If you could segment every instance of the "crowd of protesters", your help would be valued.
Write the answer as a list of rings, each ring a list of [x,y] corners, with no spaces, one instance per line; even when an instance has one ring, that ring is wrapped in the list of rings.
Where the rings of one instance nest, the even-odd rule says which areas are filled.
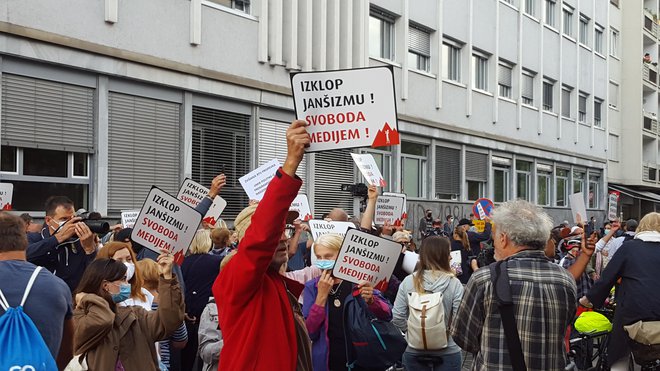
[[[471,354],[472,370],[564,370],[568,363],[566,338],[578,334],[572,326],[578,314],[586,308],[603,307],[614,296],[616,304],[607,363],[614,370],[627,370],[629,355],[639,344],[626,328],[660,320],[660,213],[649,213],[640,221],[608,221],[600,230],[593,219],[571,227],[567,221],[556,227],[544,210],[523,200],[500,203],[479,232],[473,224],[474,216],[456,221],[453,215],[435,217],[429,208],[417,226],[417,235],[400,225],[373,225],[378,188],[369,186],[366,207],[361,219],[351,219],[346,211],[336,208],[323,217],[332,221],[354,221],[356,229],[400,243],[401,253],[386,291],[380,292],[368,282],[350,283],[331,275],[343,241],[341,234],[326,234],[313,240],[308,226],[288,210],[303,182],[295,175],[310,140],[303,121],[293,121],[286,134],[287,158],[269,185],[262,200],[251,204],[238,214],[230,231],[222,221],[217,228],[200,227],[180,267],[166,249],[159,253],[130,239],[132,230],[118,225],[106,236],[96,236],[75,213],[75,205],[67,197],[55,196],[46,201],[44,225],[35,224],[29,216],[0,212],[0,294],[9,307],[20,303],[29,280],[32,291],[22,308],[36,326],[59,369],[84,370],[385,370],[351,362],[356,342],[352,342],[346,326],[346,307],[351,300],[361,300],[370,319],[392,324],[408,341],[391,370],[460,370],[467,354]],[[427,313],[443,313],[436,320],[442,340],[424,338],[424,347],[419,346],[413,333],[414,304],[421,298],[436,298],[439,307]],[[213,180],[208,195],[195,209],[204,215],[227,180],[222,173]],[[412,255],[419,259],[414,270],[406,270],[403,261]],[[451,264],[452,256],[460,257],[460,264]]]

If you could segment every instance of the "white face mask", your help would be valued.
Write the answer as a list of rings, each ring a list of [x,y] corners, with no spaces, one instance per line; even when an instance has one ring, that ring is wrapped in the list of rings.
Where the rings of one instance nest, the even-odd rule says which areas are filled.
[[[135,272],[135,264],[131,263],[125,262],[126,268],[127,266],[126,279],[127,281],[131,280]]]
[[[57,222],[56,220],[57,225],[56,229],[55,227],[54,229],[52,225],[49,225],[51,229],[52,227],[54,232],[55,232],[59,230],[66,222],[67,221],[61,221]]]

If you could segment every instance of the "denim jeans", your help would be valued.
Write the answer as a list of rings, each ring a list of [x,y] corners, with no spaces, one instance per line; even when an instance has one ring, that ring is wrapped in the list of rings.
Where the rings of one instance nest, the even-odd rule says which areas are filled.
[[[461,352],[440,356],[406,352],[403,355],[403,365],[407,371],[416,371],[420,370],[437,371],[461,371]]]

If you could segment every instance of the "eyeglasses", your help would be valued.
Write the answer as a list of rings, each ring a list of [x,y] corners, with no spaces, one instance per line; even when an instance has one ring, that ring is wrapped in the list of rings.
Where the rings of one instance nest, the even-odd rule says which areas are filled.
[[[287,239],[291,239],[294,236],[295,232],[295,227],[292,225],[286,225],[284,232],[285,235]]]

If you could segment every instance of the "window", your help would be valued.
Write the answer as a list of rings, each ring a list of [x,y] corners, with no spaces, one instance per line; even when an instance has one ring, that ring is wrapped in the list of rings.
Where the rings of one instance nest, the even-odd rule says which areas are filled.
[[[617,83],[611,82],[609,84],[609,107],[617,109],[618,105],[619,91],[619,86]]]
[[[584,123],[588,122],[587,121],[587,106],[588,94],[581,92],[580,93],[579,97],[578,116],[578,121]]]
[[[585,173],[584,171],[579,171],[575,170],[574,172],[573,170],[573,187],[572,192],[573,194],[582,192],[584,191]]]
[[[550,200],[551,178],[552,166],[548,165],[538,164],[537,167],[537,177],[536,181],[537,187],[537,204],[541,206],[550,206]]]
[[[525,0],[525,12],[531,16],[534,17],[536,16],[536,6],[537,0]]]
[[[597,127],[602,127],[602,123],[601,119],[602,115],[602,104],[603,100],[595,97],[594,102],[594,125]]]
[[[545,23],[550,26],[553,27],[557,27],[556,20],[556,0],[545,0],[545,4],[546,8],[545,13]]]
[[[417,26],[411,25],[409,28],[409,48],[408,52],[409,64],[411,68],[426,72],[430,72],[430,33],[422,28]]]
[[[474,77],[473,88],[481,90],[488,91],[488,57],[484,55],[479,53],[480,54],[473,54],[473,65]]]
[[[592,174],[590,171],[589,176],[589,181],[588,208],[595,209],[599,207],[599,203],[600,193],[599,189],[600,181],[600,174]]]
[[[249,14],[250,12],[250,1],[248,0],[208,0],[210,1],[227,7],[230,8],[236,9]]]
[[[88,153],[83,153],[31,148],[23,148],[3,145],[1,149],[3,182],[15,184],[12,202],[13,210],[28,211],[44,211],[43,206],[47,197],[55,194],[64,195],[72,199],[76,208],[89,208],[89,178]]]
[[[554,84],[555,82],[546,78],[543,83],[543,108],[545,111],[554,112],[554,103],[553,105],[554,99]]]
[[[564,5],[563,10],[563,32],[566,36],[573,37],[574,37],[573,32],[573,10],[570,6]]]
[[[407,194],[408,197],[417,198],[422,198],[426,197],[426,182],[427,178],[426,171],[427,155],[428,147],[424,145],[416,143],[402,141],[401,146],[401,157],[402,177],[401,181],[402,187],[402,192]]]
[[[484,153],[479,153],[470,151],[466,151],[466,169],[465,174],[466,178],[467,198],[468,200],[475,201],[480,198],[487,197],[486,190],[486,186],[488,170],[488,155]]]
[[[517,194],[517,198],[526,200],[530,201],[531,191],[531,173],[532,163],[526,161],[516,160],[516,178]]]
[[[610,47],[610,55],[614,57],[618,57],[619,37],[619,32],[616,30],[612,28],[611,30]]]
[[[604,36],[604,29],[601,25],[596,25],[595,31],[594,44],[594,48],[597,53],[604,54],[604,48],[603,50],[604,42],[603,40]]]
[[[509,194],[510,172],[510,168],[501,166],[494,166],[493,169],[494,194],[493,201],[496,202],[504,202],[508,201],[510,197]]]
[[[556,182],[555,187],[556,207],[564,207],[568,206],[568,180],[569,170],[565,169],[558,168],[556,172]]]
[[[460,194],[461,158],[461,149],[437,146],[436,145],[435,150],[435,198],[439,199],[458,200]]]
[[[381,58],[390,60],[394,60],[394,18],[390,15],[382,11],[378,10],[372,8],[369,20],[369,56],[374,57]]]
[[[498,79],[498,83],[499,97],[512,98],[512,66],[504,62],[500,62],[499,65]]]
[[[522,76],[522,90],[521,94],[522,98],[522,104],[533,105],[534,103],[534,78],[535,74],[530,71],[524,70]]]
[[[451,43],[443,43],[443,55],[444,59],[442,69],[443,67],[443,78],[457,82],[461,82],[461,46],[457,44]]]
[[[619,161],[619,136],[610,133],[609,137],[608,158],[609,160],[617,162]]]
[[[579,42],[585,46],[589,46],[589,29],[590,19],[584,15],[580,14],[580,19],[579,38]]]
[[[222,190],[222,197],[229,203],[223,214],[223,218],[231,218],[236,216],[249,201],[238,180],[242,176],[250,171],[250,158],[255,155],[250,152],[250,116],[237,113],[212,109],[206,107],[192,106],[192,179],[207,187],[223,166],[228,182]],[[224,144],[218,147],[219,142]],[[274,128],[270,128],[274,130],[281,130]]]
[[[568,118],[572,118],[571,111],[571,98],[572,88],[563,85],[562,90],[562,113],[561,111],[562,116]]]

